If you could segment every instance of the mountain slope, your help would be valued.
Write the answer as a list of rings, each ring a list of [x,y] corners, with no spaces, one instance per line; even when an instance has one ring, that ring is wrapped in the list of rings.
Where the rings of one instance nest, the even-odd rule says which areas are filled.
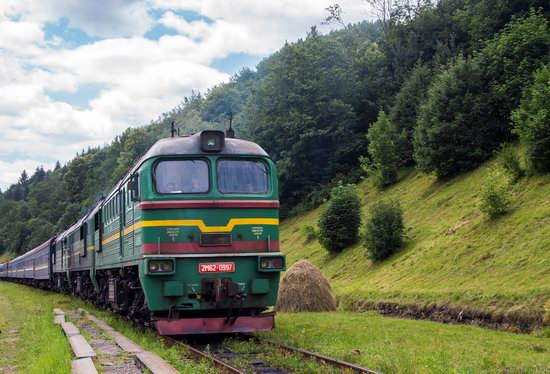
[[[480,214],[477,206],[482,185],[492,167],[492,160],[474,171],[445,182],[439,182],[433,177],[410,170],[401,178],[400,182],[382,192],[376,190],[368,180],[359,184],[364,218],[368,216],[368,208],[375,201],[386,198],[398,199],[403,206],[408,233],[405,248],[384,262],[376,264],[368,259],[363,241],[337,255],[328,254],[316,240],[307,242],[304,225],[314,226],[323,207],[284,221],[282,225],[282,247],[288,258],[289,265],[302,258],[306,258],[318,265],[331,282],[341,307],[354,310],[382,301],[413,305],[437,304],[472,308],[498,314],[517,313],[534,317],[540,321],[544,312],[544,304],[550,300],[550,175],[526,179],[509,188],[514,203],[511,213],[491,222]]]

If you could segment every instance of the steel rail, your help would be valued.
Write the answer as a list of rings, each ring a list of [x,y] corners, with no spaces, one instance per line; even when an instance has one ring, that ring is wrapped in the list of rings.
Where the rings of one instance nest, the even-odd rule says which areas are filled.
[[[302,354],[303,356],[311,358],[323,363],[330,365],[337,368],[353,370],[353,371],[361,373],[380,374],[380,373],[368,368],[363,367],[353,364],[316,353],[277,342],[272,340],[260,338],[247,334],[243,334],[246,336],[256,340],[256,341],[265,343],[287,351]]]
[[[182,342],[166,336],[161,336],[163,340],[167,342],[169,346],[178,346],[185,349],[197,359],[206,359],[210,361],[219,369],[221,373],[234,374],[245,374],[244,372],[215,357]]]

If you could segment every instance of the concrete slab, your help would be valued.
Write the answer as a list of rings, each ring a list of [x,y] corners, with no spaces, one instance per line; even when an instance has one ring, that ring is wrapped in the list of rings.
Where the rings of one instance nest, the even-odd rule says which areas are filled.
[[[68,337],[69,342],[76,358],[95,357],[96,355],[93,349],[81,335],[75,335]]]
[[[63,315],[55,315],[54,318],[54,324],[62,325],[60,324],[65,323],[65,316]]]
[[[114,331],[106,331],[106,333],[110,335],[123,350],[130,353],[136,353],[143,352],[143,349],[138,345],[120,333],[116,331],[112,330]]]
[[[95,367],[91,358],[88,357],[86,358],[77,359],[73,360],[71,368],[71,374],[96,374],[98,373]]]
[[[156,354],[152,352],[141,352],[136,354],[136,359],[154,374],[177,374],[180,373],[176,370],[169,364],[161,358]]]
[[[107,332],[111,332],[116,331],[111,327],[101,320],[90,314],[88,314],[86,315],[89,320],[93,322],[99,327],[103,329],[103,330]]]
[[[71,322],[65,322],[61,324],[61,326],[66,336],[69,337],[75,335],[79,335],[80,333],[77,327]]]
[[[65,314],[64,311],[58,308],[55,308],[53,309],[54,315],[63,315]]]

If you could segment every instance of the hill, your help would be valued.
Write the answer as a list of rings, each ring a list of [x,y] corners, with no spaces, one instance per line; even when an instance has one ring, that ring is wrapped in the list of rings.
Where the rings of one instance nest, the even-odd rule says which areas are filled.
[[[433,177],[410,169],[403,174],[399,182],[382,192],[373,187],[369,179],[358,185],[361,197],[363,218],[367,217],[369,207],[376,201],[389,198],[399,200],[403,208],[408,231],[406,245],[402,250],[382,263],[374,263],[367,258],[363,241],[337,255],[331,255],[315,240],[306,240],[305,226],[315,226],[323,206],[282,222],[282,249],[286,253],[289,265],[304,257],[316,264],[329,279],[335,291],[340,308],[347,310],[378,309],[386,313],[443,320],[473,319],[482,324],[496,325],[527,330],[542,323],[546,303],[546,324],[550,307],[550,222],[550,174],[524,179],[509,188],[514,203],[510,213],[498,219],[490,221],[480,214],[477,206],[482,185],[492,167],[492,160],[473,171],[443,182]]]

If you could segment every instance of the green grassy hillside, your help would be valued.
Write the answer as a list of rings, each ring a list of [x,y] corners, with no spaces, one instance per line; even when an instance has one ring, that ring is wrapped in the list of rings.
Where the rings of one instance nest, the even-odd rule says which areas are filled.
[[[330,280],[342,309],[358,310],[366,302],[393,301],[400,303],[422,305],[432,303],[474,308],[496,313],[515,313],[540,317],[550,309],[550,175],[526,179],[509,188],[514,201],[512,212],[491,222],[480,214],[477,206],[482,185],[493,165],[487,163],[476,170],[445,182],[439,182],[433,177],[409,169],[398,183],[385,191],[377,191],[368,180],[359,184],[363,214],[366,219],[371,203],[384,198],[396,198],[402,203],[408,232],[405,248],[384,262],[376,264],[368,259],[363,241],[337,255],[329,255],[316,240],[307,241],[304,231],[306,225],[316,226],[322,207],[303,215],[282,222],[282,247],[288,258],[289,265],[304,257],[316,264]]]

